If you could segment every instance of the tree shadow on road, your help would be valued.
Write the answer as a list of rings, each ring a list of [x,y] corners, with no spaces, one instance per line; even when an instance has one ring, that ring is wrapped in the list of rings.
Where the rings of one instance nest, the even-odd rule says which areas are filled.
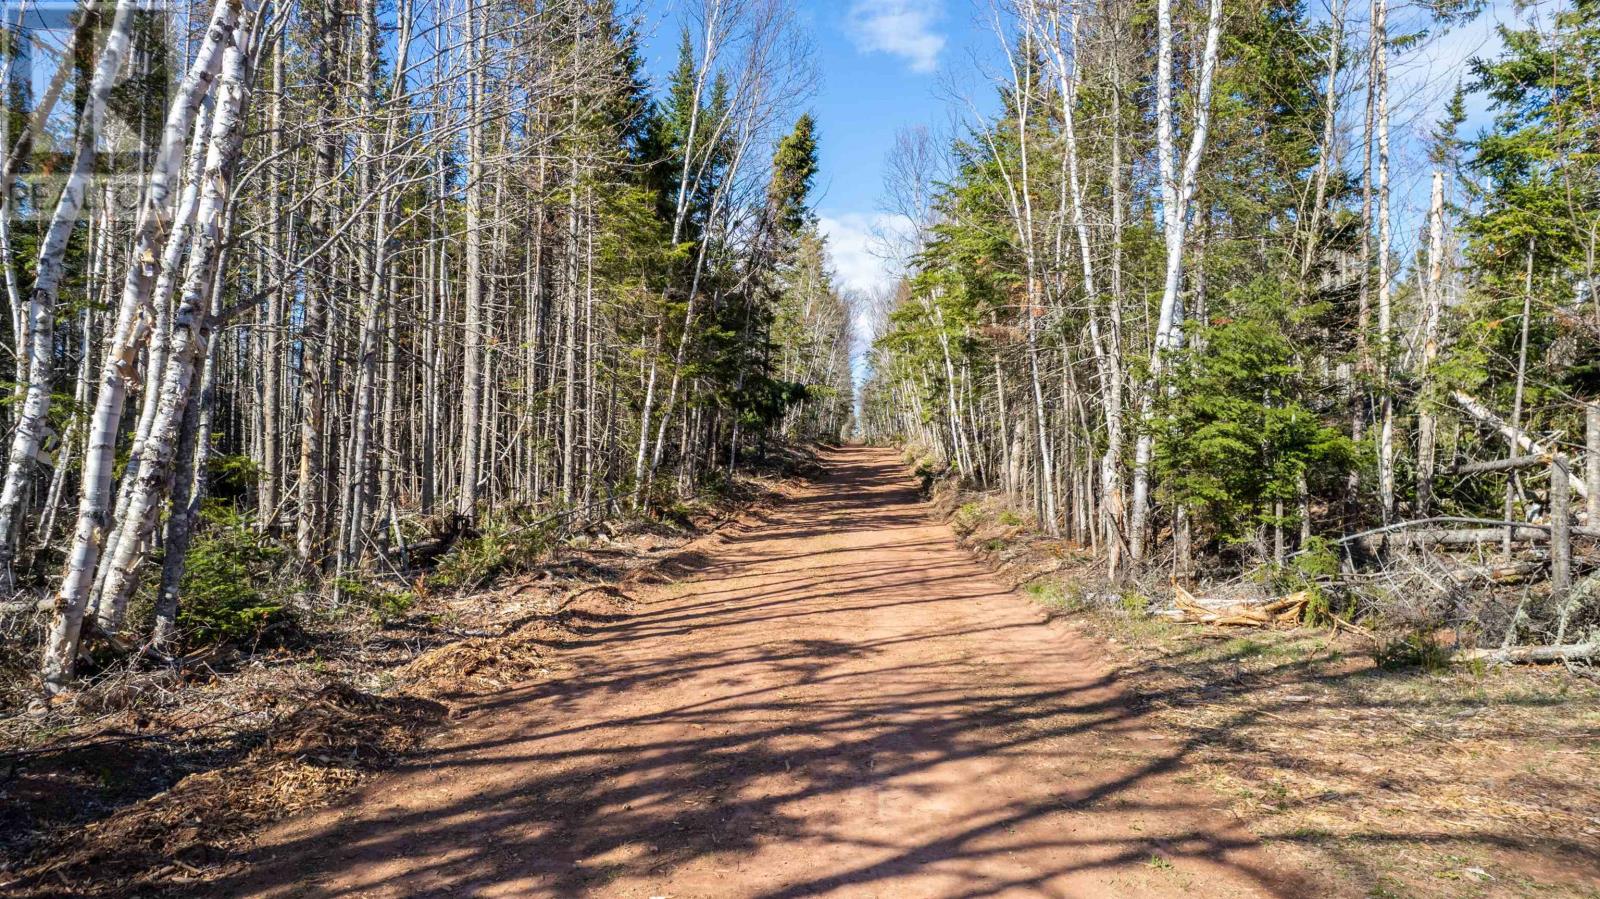
[[[1105,663],[1089,654],[1058,660],[1074,677],[1041,672],[1038,619],[1018,614],[975,615],[1020,601],[978,575],[946,542],[926,537],[927,523],[893,465],[858,467],[855,478],[722,535],[729,561],[704,563],[682,595],[646,604],[627,617],[594,621],[578,643],[572,673],[474,702],[464,729],[354,797],[345,814],[324,816],[271,838],[237,871],[208,887],[208,895],[467,896],[498,889],[501,894],[580,896],[607,892],[619,880],[671,878],[678,871],[728,868],[716,895],[777,899],[828,894],[903,896],[911,879],[935,874],[949,896],[1063,895],[1061,883],[1088,874],[1130,871],[1149,879],[1218,870],[1263,895],[1313,898],[1337,891],[1322,877],[1298,874],[1271,857],[1201,789],[1182,787],[1180,775],[1200,748],[1221,741],[1246,718],[1172,739],[1155,732],[1151,712],[1252,685],[1194,683],[1131,698]],[[980,772],[987,801],[961,816],[936,815],[950,772]],[[777,847],[795,849],[812,863],[778,875],[737,870],[742,863]],[[1350,845],[1350,863],[1358,866],[1363,844],[1427,840],[1429,835],[1376,832]],[[1059,789],[1007,792],[1012,777],[1037,777],[1059,771]],[[1600,865],[1593,845],[1542,846],[1575,864]],[[858,538],[894,562],[869,571],[850,561]],[[1342,676],[1308,666],[1287,678],[1320,685]],[[1245,715],[1272,715],[1276,706],[1257,703]],[[808,551],[806,541],[820,535],[831,545]],[[1516,835],[1484,834],[1484,841],[1516,841]],[[884,816],[882,828],[861,826],[872,816]],[[1149,824],[1102,828],[1110,820]],[[1162,892],[1183,892],[1176,878]]]

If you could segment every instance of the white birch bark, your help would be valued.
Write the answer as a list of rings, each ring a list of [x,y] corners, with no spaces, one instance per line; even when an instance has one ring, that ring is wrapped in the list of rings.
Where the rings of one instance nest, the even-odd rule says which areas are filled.
[[[1145,423],[1136,442],[1129,545],[1132,562],[1142,561],[1147,536],[1150,495],[1150,469],[1153,453],[1153,436],[1148,428],[1156,390],[1161,389],[1164,358],[1168,350],[1176,348],[1181,341],[1183,318],[1179,302],[1184,248],[1196,179],[1208,136],[1211,95],[1220,43],[1222,0],[1211,0],[1196,99],[1196,117],[1180,176],[1175,173],[1174,112],[1172,90],[1172,25],[1171,0],[1158,0],[1157,125],[1166,259],[1162,295],[1152,347],[1150,374],[1140,401],[1141,417]]]
[[[0,490],[0,595],[14,590],[14,557],[21,524],[23,502],[44,432],[49,408],[53,359],[53,325],[60,285],[65,275],[65,255],[80,214],[97,159],[97,143],[109,95],[128,48],[135,2],[119,0],[103,47],[91,78],[84,110],[78,123],[72,166],[42,242],[37,262],[35,283],[28,300],[28,318],[30,332],[28,382],[9,453],[4,483]]]
[[[703,33],[703,47],[695,78],[689,126],[682,153],[671,238],[674,247],[681,241],[688,214],[691,189],[698,190],[698,176],[691,184],[691,174],[696,171],[702,98],[718,52],[721,30],[718,23],[724,9],[722,0],[714,0],[708,6]],[[653,408],[655,400],[663,326],[658,326],[655,344],[650,357],[644,400],[640,416],[640,434],[634,469],[635,505],[642,504],[645,498],[647,455],[649,451]],[[693,301],[692,288],[690,298],[691,307],[686,310],[685,333]],[[649,457],[651,472],[657,457]]]
[[[163,375],[159,406],[141,460],[118,546],[108,549],[108,572],[98,622],[107,635],[115,635],[137,582],[137,575],[144,558],[143,547],[154,530],[159,503],[170,483],[181,424],[195,385],[195,370],[207,352],[212,324],[210,310],[217,268],[226,235],[225,225],[234,169],[243,135],[243,117],[248,98],[243,49],[232,43],[224,51],[215,112],[206,150],[200,202],[196,212],[193,245],[185,265],[181,298],[173,315],[170,357]]]
[[[115,324],[105,347],[81,479],[79,510],[56,607],[81,622],[108,524],[117,441],[129,383],[137,376],[138,356],[149,335],[153,293],[160,292],[163,305],[187,239],[187,229],[199,200],[198,179],[191,177],[175,213],[170,204],[171,193],[182,166],[185,143],[189,141],[203,101],[221,63],[223,45],[232,39],[240,7],[234,2],[218,3],[199,50],[169,109],[158,152],[141,209]],[[76,642],[78,624],[64,621],[58,626],[68,642]],[[204,134],[194,134],[192,159],[199,159]],[[157,377],[158,366],[152,363],[146,377]]]
[[[1100,485],[1103,498],[1119,497],[1121,490],[1119,463],[1122,443],[1122,365],[1119,327],[1109,335],[1102,333],[1098,311],[1102,304],[1096,276],[1080,167],[1075,107],[1080,70],[1076,64],[1080,18],[1077,9],[1071,12],[1064,49],[1058,8],[1046,14],[1030,3],[1030,16],[1045,35],[1044,45],[1049,48],[1059,85],[1070,214],[1076,236],[1092,352],[1101,381],[1100,405],[1107,437],[1107,450],[1100,462]],[[1103,504],[1104,528],[1113,575],[1116,570],[1121,527],[1120,502],[1109,500]],[[1113,143],[1112,180],[1120,179],[1120,145]],[[1112,320],[1118,321],[1117,299],[1113,297]],[[1117,190],[1113,190],[1113,204],[1121,202]]]
[[[1573,467],[1572,461],[1554,447],[1537,440],[1515,424],[1509,423],[1472,396],[1459,389],[1450,393],[1453,400],[1473,418],[1492,428],[1507,440],[1513,455],[1518,448],[1528,455],[1546,456],[1560,461],[1569,468]],[[1574,479],[1570,488],[1581,497],[1587,498],[1590,494],[1589,487],[1580,479]]]
[[[1418,364],[1418,376],[1421,386],[1418,398],[1418,440],[1416,485],[1418,518],[1430,515],[1435,460],[1437,420],[1432,407],[1434,398],[1430,389],[1432,366],[1439,352],[1439,333],[1445,292],[1444,275],[1445,258],[1444,233],[1444,173],[1435,169],[1433,174],[1429,221],[1429,235],[1421,357]]]
[[[1377,136],[1378,150],[1378,270],[1379,368],[1381,416],[1378,462],[1381,512],[1385,524],[1394,517],[1396,496],[1392,370],[1394,350],[1392,335],[1392,271],[1389,166],[1390,155],[1388,54],[1386,21],[1388,0],[1373,0],[1373,15]]]

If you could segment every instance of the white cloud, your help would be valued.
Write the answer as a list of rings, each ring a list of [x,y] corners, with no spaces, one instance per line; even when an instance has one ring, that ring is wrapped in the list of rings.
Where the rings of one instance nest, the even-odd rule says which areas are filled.
[[[939,15],[939,0],[855,0],[846,18],[847,30],[856,47],[863,52],[883,52],[904,58],[915,73],[930,73],[935,70],[939,55],[946,43],[946,37],[932,28]]]
[[[885,237],[905,233],[910,227],[909,220],[900,215],[847,212],[834,216],[824,215],[819,218],[819,227],[827,241],[829,257],[837,285],[847,290],[874,296],[881,295],[894,287],[899,274],[887,251]]]

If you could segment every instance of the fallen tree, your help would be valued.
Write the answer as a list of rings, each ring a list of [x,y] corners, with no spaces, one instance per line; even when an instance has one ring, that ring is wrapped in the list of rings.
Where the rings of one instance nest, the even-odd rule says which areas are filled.
[[[1459,390],[1451,392],[1454,400],[1473,418],[1495,429],[1511,443],[1514,449],[1519,448],[1531,456],[1548,458],[1573,471],[1572,461],[1564,455],[1537,441],[1520,428],[1515,427],[1501,418],[1491,410],[1465,392]],[[1589,494],[1589,487],[1580,477],[1571,480],[1571,490],[1580,497],[1587,498]],[[1506,461],[1519,462],[1519,458]]]
[[[1512,646],[1492,649],[1484,648],[1463,651],[1455,657],[1462,661],[1480,661],[1509,664],[1518,663],[1537,663],[1590,661],[1600,655],[1600,643],[1590,643],[1550,646]]]

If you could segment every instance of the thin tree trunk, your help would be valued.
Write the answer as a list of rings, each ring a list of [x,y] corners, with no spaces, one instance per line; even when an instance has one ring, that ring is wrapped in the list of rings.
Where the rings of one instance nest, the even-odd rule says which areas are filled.
[[[1392,273],[1389,162],[1390,157],[1387,29],[1386,25],[1388,0],[1374,0],[1373,15],[1377,117],[1378,163],[1378,271],[1379,367],[1381,418],[1378,461],[1379,467],[1380,505],[1384,524],[1394,518],[1396,502],[1394,412],[1392,373],[1394,350],[1392,328]]]
[[[1147,538],[1150,495],[1150,467],[1153,455],[1153,434],[1150,429],[1155,393],[1162,388],[1165,354],[1181,345],[1183,316],[1179,301],[1185,238],[1198,169],[1208,136],[1211,95],[1221,36],[1222,0],[1211,0],[1196,98],[1196,118],[1180,175],[1175,171],[1174,110],[1172,91],[1173,42],[1171,0],[1158,0],[1157,124],[1166,260],[1162,292],[1150,363],[1150,373],[1141,402],[1141,418],[1144,423],[1136,442],[1132,518],[1129,528],[1130,558],[1135,564],[1143,560]]]
[[[1432,366],[1439,352],[1439,332],[1444,296],[1444,247],[1443,172],[1434,170],[1429,221],[1429,239],[1427,263],[1426,302],[1423,319],[1423,348],[1418,367],[1420,386],[1418,397],[1418,439],[1416,484],[1418,517],[1425,517],[1432,513],[1432,481],[1435,473],[1436,438],[1437,422],[1432,407]]]
[[[78,121],[71,169],[40,246],[34,285],[28,299],[29,355],[27,386],[10,448],[3,486],[0,490],[0,594],[10,594],[15,588],[14,560],[22,524],[24,502],[47,423],[54,351],[54,318],[61,284],[65,276],[65,258],[97,160],[96,146],[108,98],[129,45],[134,7],[132,0],[119,0],[91,79],[84,109]],[[52,629],[52,643],[57,642],[56,631],[75,637],[78,621],[72,621],[69,627],[59,624]],[[82,612],[58,604],[57,617],[65,619]]]
[[[233,173],[242,141],[248,98],[243,50],[234,44],[225,48],[216,106],[206,152],[200,204],[196,214],[194,243],[185,267],[181,299],[173,315],[171,354],[163,376],[158,410],[144,451],[117,545],[109,547],[105,563],[109,568],[96,623],[108,637],[118,633],[137,581],[143,546],[153,533],[158,502],[170,484],[178,432],[193,392],[195,370],[208,351],[212,325],[211,302],[226,235],[226,216]]]
[[[482,235],[484,162],[483,125],[485,88],[482,70],[485,60],[483,35],[487,28],[482,7],[469,2],[466,17],[468,55],[467,154],[465,236],[466,269],[462,407],[464,414],[460,447],[462,474],[456,512],[463,517],[471,520],[475,515],[481,476],[479,469],[481,450],[481,404],[483,396],[483,254]]]

